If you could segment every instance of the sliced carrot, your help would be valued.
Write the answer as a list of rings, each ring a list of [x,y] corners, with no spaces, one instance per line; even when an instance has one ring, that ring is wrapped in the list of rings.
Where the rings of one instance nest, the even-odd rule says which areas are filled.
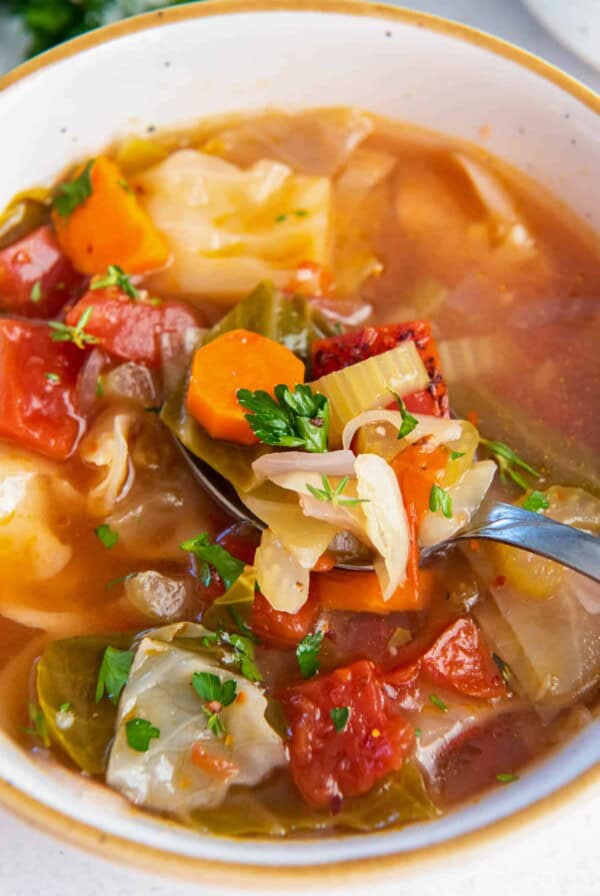
[[[412,505],[416,513],[417,525],[429,506],[430,495],[432,486],[440,481],[446,468],[449,458],[449,450],[443,446],[432,447],[426,442],[421,442],[411,445],[397,455],[391,463],[399,482],[400,488],[407,511]]]
[[[314,572],[326,572],[330,570],[335,566],[336,560],[336,556],[332,551],[326,550],[318,559],[312,570]]]
[[[435,584],[434,574],[428,569],[419,570],[416,581],[409,575],[387,602],[383,600],[379,581],[375,573],[367,572],[357,572],[335,569],[326,573],[314,574],[311,579],[317,597],[322,607],[332,610],[341,610],[382,614],[401,611],[413,611],[423,609],[428,603]]]
[[[163,266],[169,258],[169,247],[165,238],[157,228],[128,187],[119,168],[106,157],[100,156],[93,161],[90,171],[92,193],[68,215],[62,215],[55,209],[52,216],[59,244],[77,270],[88,275],[104,273],[110,264],[121,266],[128,274],[143,273]]]
[[[253,391],[264,390],[273,396],[275,385],[284,384],[291,388],[304,381],[304,365],[291,351],[281,344],[255,333],[241,329],[227,332],[197,350],[194,356],[186,403],[188,410],[213,438],[226,440],[248,445],[255,444],[258,440],[251,430],[245,416],[247,412],[237,401],[237,391],[243,388]]]

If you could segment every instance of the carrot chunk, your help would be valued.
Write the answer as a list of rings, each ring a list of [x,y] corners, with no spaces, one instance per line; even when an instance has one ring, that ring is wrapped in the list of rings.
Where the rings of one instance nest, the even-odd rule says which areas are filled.
[[[326,573],[314,574],[311,581],[314,592],[322,607],[326,609],[383,614],[396,612],[420,610],[427,605],[435,583],[435,578],[431,570],[425,569],[419,570],[416,580],[409,574],[388,601],[383,600],[380,583],[375,573],[367,572],[357,572],[335,569]]]
[[[60,246],[78,271],[90,275],[103,273],[110,264],[118,265],[132,275],[162,267],[169,259],[169,248],[167,242],[128,187],[118,167],[106,157],[100,156],[91,163],[90,172],[91,193],[67,214],[62,214],[56,207],[53,212],[53,220]]]
[[[289,349],[263,336],[243,329],[228,331],[197,350],[194,356],[186,402],[188,411],[207,431],[213,438],[227,440],[250,446],[258,442],[245,417],[246,412],[238,402],[237,393],[239,389],[246,388],[252,391],[264,390],[273,396],[275,385],[284,384],[291,388],[304,381],[304,365]]]

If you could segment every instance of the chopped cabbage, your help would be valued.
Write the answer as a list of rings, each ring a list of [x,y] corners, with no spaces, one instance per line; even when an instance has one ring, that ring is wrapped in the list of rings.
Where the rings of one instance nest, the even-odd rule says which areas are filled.
[[[270,530],[266,528],[262,535],[261,542],[256,552],[255,559],[256,579],[261,591],[275,610],[290,613],[297,613],[308,599],[310,572],[292,554]]]
[[[446,490],[451,499],[452,505],[452,516],[448,519],[441,512],[428,510],[422,517],[419,528],[419,542],[424,547],[429,547],[447,539],[467,526],[481,504],[491,484],[497,468],[493,461],[482,461],[477,463],[465,472],[457,482]]]
[[[129,440],[136,425],[138,417],[135,412],[111,408],[99,416],[87,433],[77,451],[84,462],[100,468],[100,479],[88,492],[88,511],[93,516],[104,517],[110,514],[119,498],[124,497],[133,481],[129,444]]]

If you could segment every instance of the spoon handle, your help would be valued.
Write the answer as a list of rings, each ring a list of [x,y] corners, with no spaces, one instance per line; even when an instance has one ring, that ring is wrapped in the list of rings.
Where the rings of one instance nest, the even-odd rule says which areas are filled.
[[[600,539],[583,531],[553,520],[541,514],[525,510],[520,507],[503,503],[496,503],[482,516],[476,522],[475,527],[470,528],[459,536],[464,539],[473,538],[489,539],[524,549],[558,562],[600,583]]]

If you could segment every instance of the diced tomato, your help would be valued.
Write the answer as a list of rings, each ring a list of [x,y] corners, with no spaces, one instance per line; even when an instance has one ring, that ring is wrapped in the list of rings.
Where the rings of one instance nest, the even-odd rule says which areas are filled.
[[[489,651],[484,644],[479,629],[473,620],[462,617],[448,627],[424,655],[421,661],[423,672],[435,682],[453,688],[461,693],[472,697],[489,698],[506,695],[506,689],[498,668]]]
[[[75,298],[85,282],[85,278],[75,271],[70,262],[62,252],[51,229],[47,226],[42,226],[0,252],[0,310],[6,311],[28,317],[44,317],[54,315],[61,306]]]
[[[72,344],[51,342],[48,324],[6,318],[0,320],[0,435],[54,459],[63,460],[73,452],[84,429],[84,420],[77,412],[76,389],[77,374],[86,355]]]
[[[426,321],[412,321],[412,322],[378,326],[369,326],[341,335],[314,341],[312,348],[312,366],[314,379],[390,350],[406,340],[413,340],[430,378],[430,383],[427,389],[406,397],[405,402],[409,411],[448,417],[449,410],[447,388],[440,370],[440,359],[437,347],[431,333],[431,324]]]
[[[315,806],[335,806],[343,798],[366,793],[378,780],[389,772],[400,768],[414,744],[413,727],[393,709],[385,696],[384,687],[376,676],[374,663],[363,660],[330,673],[286,688],[279,696],[291,728],[289,746],[291,771],[297,787],[305,800]],[[348,721],[342,730],[337,731],[330,710],[348,708]]]
[[[432,486],[441,481],[449,460],[449,450],[443,446],[433,446],[427,441],[420,441],[409,446],[398,454],[392,461],[392,467],[397,477],[409,519],[413,524],[413,542],[416,543],[418,528],[423,515],[428,509]]]
[[[316,262],[307,260],[300,263],[292,280],[284,286],[284,291],[300,295],[311,297],[324,297],[333,293],[335,286],[334,278],[331,272]]]
[[[159,367],[161,360],[159,336],[163,333],[182,333],[188,328],[198,326],[198,318],[190,307],[180,302],[168,301],[157,303],[142,298],[132,299],[115,286],[102,289],[88,291],[69,312],[66,319],[69,325],[75,326],[88,307],[94,308],[85,328],[86,332],[97,337],[106,351],[119,358],[145,364],[150,367]]]
[[[289,648],[295,646],[314,629],[320,608],[319,602],[312,591],[308,599],[299,611],[295,613],[288,613],[275,610],[268,601],[261,593],[257,591],[253,604],[249,622],[252,630],[261,641],[269,645],[281,648]]]

